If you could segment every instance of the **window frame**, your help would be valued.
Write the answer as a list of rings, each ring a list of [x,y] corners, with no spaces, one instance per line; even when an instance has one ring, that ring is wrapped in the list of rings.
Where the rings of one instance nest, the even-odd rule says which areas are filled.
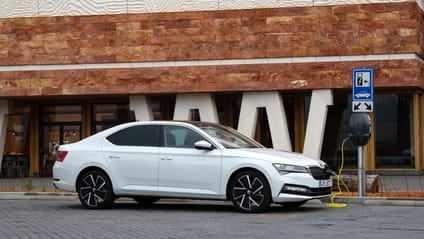
[[[127,127],[111,134],[104,138],[107,140],[107,141],[116,146],[121,147],[160,147],[163,145],[163,141],[161,135],[161,125],[151,124],[147,124],[149,125],[138,125]],[[156,127],[157,140],[156,144],[147,145],[137,144],[120,144],[116,142],[112,139],[112,137],[123,132],[123,131],[127,131],[134,132],[134,128],[146,128],[148,127]],[[150,135],[152,134],[148,134],[146,135]]]
[[[185,126],[179,125],[163,125],[161,126],[162,130],[162,134],[161,132],[162,140],[162,146],[166,148],[180,148],[191,149],[195,149],[194,145],[191,147],[185,145],[185,141],[182,145],[176,145],[173,147],[169,147],[167,144],[167,136],[169,132],[168,133],[168,128],[178,128],[186,130],[191,132],[202,138],[201,140],[196,140],[199,141],[203,140],[210,143],[208,139],[204,136],[195,130]],[[186,136],[189,134],[185,134],[184,137],[184,141],[186,140]],[[175,135],[172,135],[175,137],[176,138]],[[176,142],[177,140],[175,139],[175,140]]]

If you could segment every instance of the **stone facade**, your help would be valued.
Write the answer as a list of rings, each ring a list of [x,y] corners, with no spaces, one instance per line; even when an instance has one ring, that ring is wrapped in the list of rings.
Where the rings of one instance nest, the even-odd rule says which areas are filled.
[[[397,3],[367,4],[239,10],[210,11],[82,16],[38,17],[0,19],[0,96],[29,96],[107,94],[134,94],[176,92],[208,92],[227,91],[319,89],[324,88],[338,89],[351,87],[351,69],[361,67],[374,67],[377,88],[394,87],[423,88],[424,27],[423,12],[416,2],[401,2]],[[146,65],[138,67],[131,65],[142,63]]]
[[[237,9],[277,8],[290,7],[321,6],[335,5],[358,4],[405,2],[417,2],[422,8],[424,5],[424,0],[100,0],[75,0],[71,1],[67,0],[57,0],[53,1],[49,0],[4,0],[0,2],[0,18],[29,17],[52,16],[96,15],[124,14],[135,13],[175,12],[188,11],[205,11]]]

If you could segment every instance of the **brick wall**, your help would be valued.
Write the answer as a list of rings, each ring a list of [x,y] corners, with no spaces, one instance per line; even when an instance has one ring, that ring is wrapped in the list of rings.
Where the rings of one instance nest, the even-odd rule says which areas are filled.
[[[0,66],[33,65],[45,65],[133,62],[266,58],[283,57],[302,57],[413,53],[423,57],[423,14],[416,2],[335,6],[245,10],[92,16],[0,19]],[[376,74],[376,87],[424,87],[422,80],[422,62],[416,59],[402,60],[306,63],[200,66],[152,68],[68,70],[0,71],[0,96],[105,94],[211,91],[231,91],[284,89],[348,88],[351,84],[351,71],[353,67],[374,67]]]

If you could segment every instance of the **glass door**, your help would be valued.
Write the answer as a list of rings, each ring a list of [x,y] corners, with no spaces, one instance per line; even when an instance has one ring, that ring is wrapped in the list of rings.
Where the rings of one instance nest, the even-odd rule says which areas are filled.
[[[81,138],[81,126],[67,123],[62,124],[46,125],[43,127],[42,136],[43,137],[41,155],[42,156],[40,162],[41,176],[48,177],[52,176],[52,171],[53,165],[56,159],[56,155],[59,145],[71,143],[79,141]]]
[[[51,177],[53,165],[56,159],[56,155],[59,145],[71,143],[81,140],[82,134],[82,119],[81,115],[82,109],[81,105],[52,105],[48,106],[41,107],[40,149],[40,176],[45,177]]]

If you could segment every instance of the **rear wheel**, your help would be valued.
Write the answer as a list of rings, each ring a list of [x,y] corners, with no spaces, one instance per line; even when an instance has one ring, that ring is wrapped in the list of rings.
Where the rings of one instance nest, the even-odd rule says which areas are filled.
[[[271,201],[270,191],[268,183],[265,177],[260,173],[256,171],[250,170],[239,173],[239,174],[234,177],[230,185],[230,197],[233,204],[238,211],[248,213],[257,212],[261,212],[265,211],[269,208]]]
[[[114,203],[115,197],[112,189],[112,185],[107,175],[103,171],[97,170],[91,170],[82,175],[78,181],[77,188],[79,199],[83,206],[90,209],[95,209],[108,208]]]
[[[156,197],[144,196],[140,196],[138,197],[134,197],[133,199],[140,204],[145,205],[150,205],[158,201],[161,198]]]

